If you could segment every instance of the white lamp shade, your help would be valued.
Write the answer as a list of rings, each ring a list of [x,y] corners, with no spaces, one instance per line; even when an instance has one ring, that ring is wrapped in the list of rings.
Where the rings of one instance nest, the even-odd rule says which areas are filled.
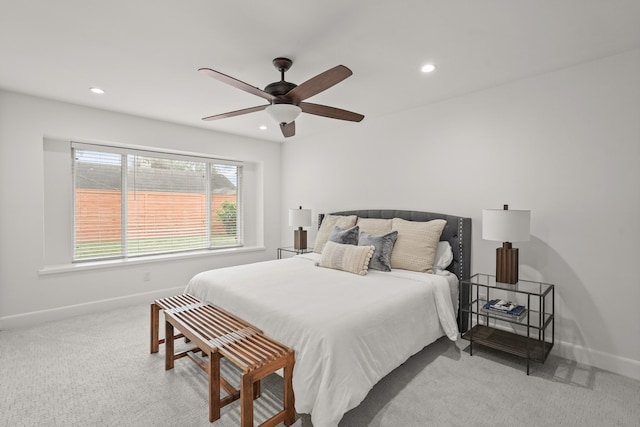
[[[296,227],[302,227],[311,225],[311,209],[289,209],[289,226]]]
[[[295,105],[291,104],[273,104],[266,107],[266,112],[279,124],[283,123],[288,124],[295,120],[302,110],[301,108]]]
[[[483,210],[482,221],[482,238],[488,240],[506,242],[528,241],[530,237],[530,210],[519,210],[487,209]]]

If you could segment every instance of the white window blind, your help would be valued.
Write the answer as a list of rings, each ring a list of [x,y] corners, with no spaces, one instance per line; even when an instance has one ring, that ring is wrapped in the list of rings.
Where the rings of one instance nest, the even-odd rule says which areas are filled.
[[[72,144],[74,183],[74,261],[103,259],[115,257],[130,257],[202,249],[210,249],[242,245],[241,197],[242,163],[207,158],[76,143]]]
[[[122,207],[123,201],[122,194],[122,155],[115,153],[81,150],[74,150],[73,162],[74,170],[74,197],[75,213],[74,218],[75,242],[74,259],[96,259],[122,256]]]

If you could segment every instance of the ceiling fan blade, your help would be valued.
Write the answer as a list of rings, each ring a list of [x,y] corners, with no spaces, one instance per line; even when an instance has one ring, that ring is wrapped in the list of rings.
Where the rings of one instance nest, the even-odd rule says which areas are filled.
[[[285,96],[294,103],[298,103],[319,93],[331,87],[352,75],[352,71],[348,68],[342,65],[338,65],[310,79],[299,85],[287,93]]]
[[[349,121],[360,122],[364,117],[364,115],[341,109],[333,107],[305,102],[301,102],[299,105],[303,112],[320,116]]]
[[[258,111],[264,110],[268,105],[258,106],[230,112],[220,114],[202,118],[202,120],[206,121],[210,121],[220,119],[246,114]]]
[[[216,71],[209,68],[200,68],[198,71],[211,77],[217,80],[249,93],[256,95],[270,101],[276,100],[275,96],[260,89],[261,88],[254,87],[246,83],[224,74]]]
[[[280,127],[284,137],[290,137],[295,135],[295,121],[293,121],[285,125],[284,123],[280,124]]]

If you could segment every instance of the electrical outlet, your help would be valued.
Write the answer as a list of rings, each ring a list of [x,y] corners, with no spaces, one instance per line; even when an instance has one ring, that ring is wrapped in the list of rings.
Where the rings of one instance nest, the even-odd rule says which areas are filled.
[[[150,272],[146,271],[148,272],[144,272],[143,279],[145,281],[149,281],[151,280],[151,276]]]

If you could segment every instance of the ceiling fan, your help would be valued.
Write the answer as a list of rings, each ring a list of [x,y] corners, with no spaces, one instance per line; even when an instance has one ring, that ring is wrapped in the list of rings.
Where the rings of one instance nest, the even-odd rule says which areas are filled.
[[[331,87],[352,75],[352,71],[343,65],[339,65],[319,74],[299,85],[285,81],[284,77],[285,73],[292,65],[292,60],[280,56],[272,61],[274,66],[281,74],[281,80],[267,85],[264,90],[250,85],[234,78],[209,68],[200,68],[198,71],[224,83],[267,100],[271,104],[258,106],[206,117],[201,120],[208,121],[237,116],[262,110],[266,110],[279,124],[284,137],[290,137],[295,135],[295,120],[301,112],[336,119],[359,122],[365,117],[360,114],[333,107],[305,102],[303,101]]]

